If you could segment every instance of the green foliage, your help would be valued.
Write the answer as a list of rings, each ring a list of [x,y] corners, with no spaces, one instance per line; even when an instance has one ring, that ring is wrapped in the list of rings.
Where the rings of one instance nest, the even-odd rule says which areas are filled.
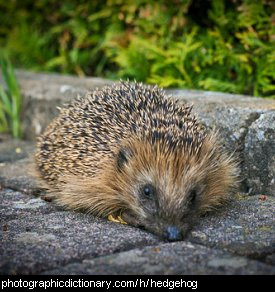
[[[46,0],[40,1],[20,0],[8,1],[0,0],[0,45],[9,52],[15,65],[38,70],[55,71],[80,75],[96,75],[115,79],[126,78],[152,83],[156,83],[164,87],[179,87],[247,94],[270,97],[275,96],[275,67],[274,26],[272,26],[273,0],[173,0],[169,1],[137,0],[130,1],[122,0],[89,1],[81,0],[62,1]]]
[[[20,138],[22,133],[21,130],[20,118],[21,106],[21,97],[18,84],[14,72],[13,68],[7,56],[4,55],[0,57],[0,63],[2,71],[3,80],[5,84],[5,89],[0,85],[0,132],[6,132],[10,131],[14,138]]]

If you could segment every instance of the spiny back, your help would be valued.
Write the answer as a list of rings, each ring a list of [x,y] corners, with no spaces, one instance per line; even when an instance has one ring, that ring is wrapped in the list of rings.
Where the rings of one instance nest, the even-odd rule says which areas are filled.
[[[84,166],[91,166],[89,172],[85,171],[85,175],[92,175],[100,165],[100,158],[114,156],[122,141],[134,137],[147,140],[153,144],[157,141],[162,141],[169,152],[179,148],[183,148],[190,153],[199,151],[206,134],[205,130],[191,113],[191,108],[182,104],[166,95],[161,88],[148,86],[138,83],[121,82],[117,85],[94,91],[83,97],[79,97],[66,108],[61,110],[60,114],[49,126],[39,140],[37,158],[39,169],[48,181],[56,180],[60,174],[69,171],[80,175]]]

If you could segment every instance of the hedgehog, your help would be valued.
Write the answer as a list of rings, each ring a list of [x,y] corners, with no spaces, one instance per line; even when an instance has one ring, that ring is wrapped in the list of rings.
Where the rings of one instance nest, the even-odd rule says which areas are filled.
[[[216,130],[208,131],[192,112],[192,107],[166,94],[162,88],[135,82],[121,81],[117,84],[94,90],[83,96],[79,96],[66,107],[60,109],[59,115],[52,121],[38,140],[36,156],[36,168],[40,177],[46,184],[51,198],[58,204],[68,209],[86,212],[96,216],[105,217],[112,221],[142,228],[169,241],[182,240],[195,223],[205,214],[216,209],[226,201],[231,191],[237,186],[238,176],[238,165],[232,154],[226,153]]]

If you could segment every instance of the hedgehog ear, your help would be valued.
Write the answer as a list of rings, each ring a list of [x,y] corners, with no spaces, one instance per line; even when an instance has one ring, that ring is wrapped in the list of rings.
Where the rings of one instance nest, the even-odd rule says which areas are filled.
[[[117,166],[119,171],[122,171],[123,168],[126,163],[130,160],[133,155],[133,151],[128,147],[124,147],[120,149],[117,156]]]

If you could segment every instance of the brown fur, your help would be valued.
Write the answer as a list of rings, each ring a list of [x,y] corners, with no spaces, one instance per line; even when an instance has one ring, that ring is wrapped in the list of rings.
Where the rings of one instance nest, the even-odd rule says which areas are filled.
[[[166,226],[175,226],[181,230],[182,238],[198,218],[207,211],[214,209],[224,202],[230,190],[237,185],[237,163],[220,147],[217,134],[213,132],[209,134],[191,113],[191,109],[166,96],[158,87],[152,88],[137,84],[122,83],[118,86],[103,89],[78,100],[66,109],[62,109],[59,117],[52,122],[40,139],[36,156],[37,168],[42,178],[47,181],[53,197],[57,203],[70,209],[85,211],[94,215],[106,217],[110,214],[120,215],[130,224],[144,227],[151,232],[164,236]],[[148,200],[141,193],[146,184],[154,188],[154,196]],[[190,202],[190,195],[195,192],[195,199]]]

